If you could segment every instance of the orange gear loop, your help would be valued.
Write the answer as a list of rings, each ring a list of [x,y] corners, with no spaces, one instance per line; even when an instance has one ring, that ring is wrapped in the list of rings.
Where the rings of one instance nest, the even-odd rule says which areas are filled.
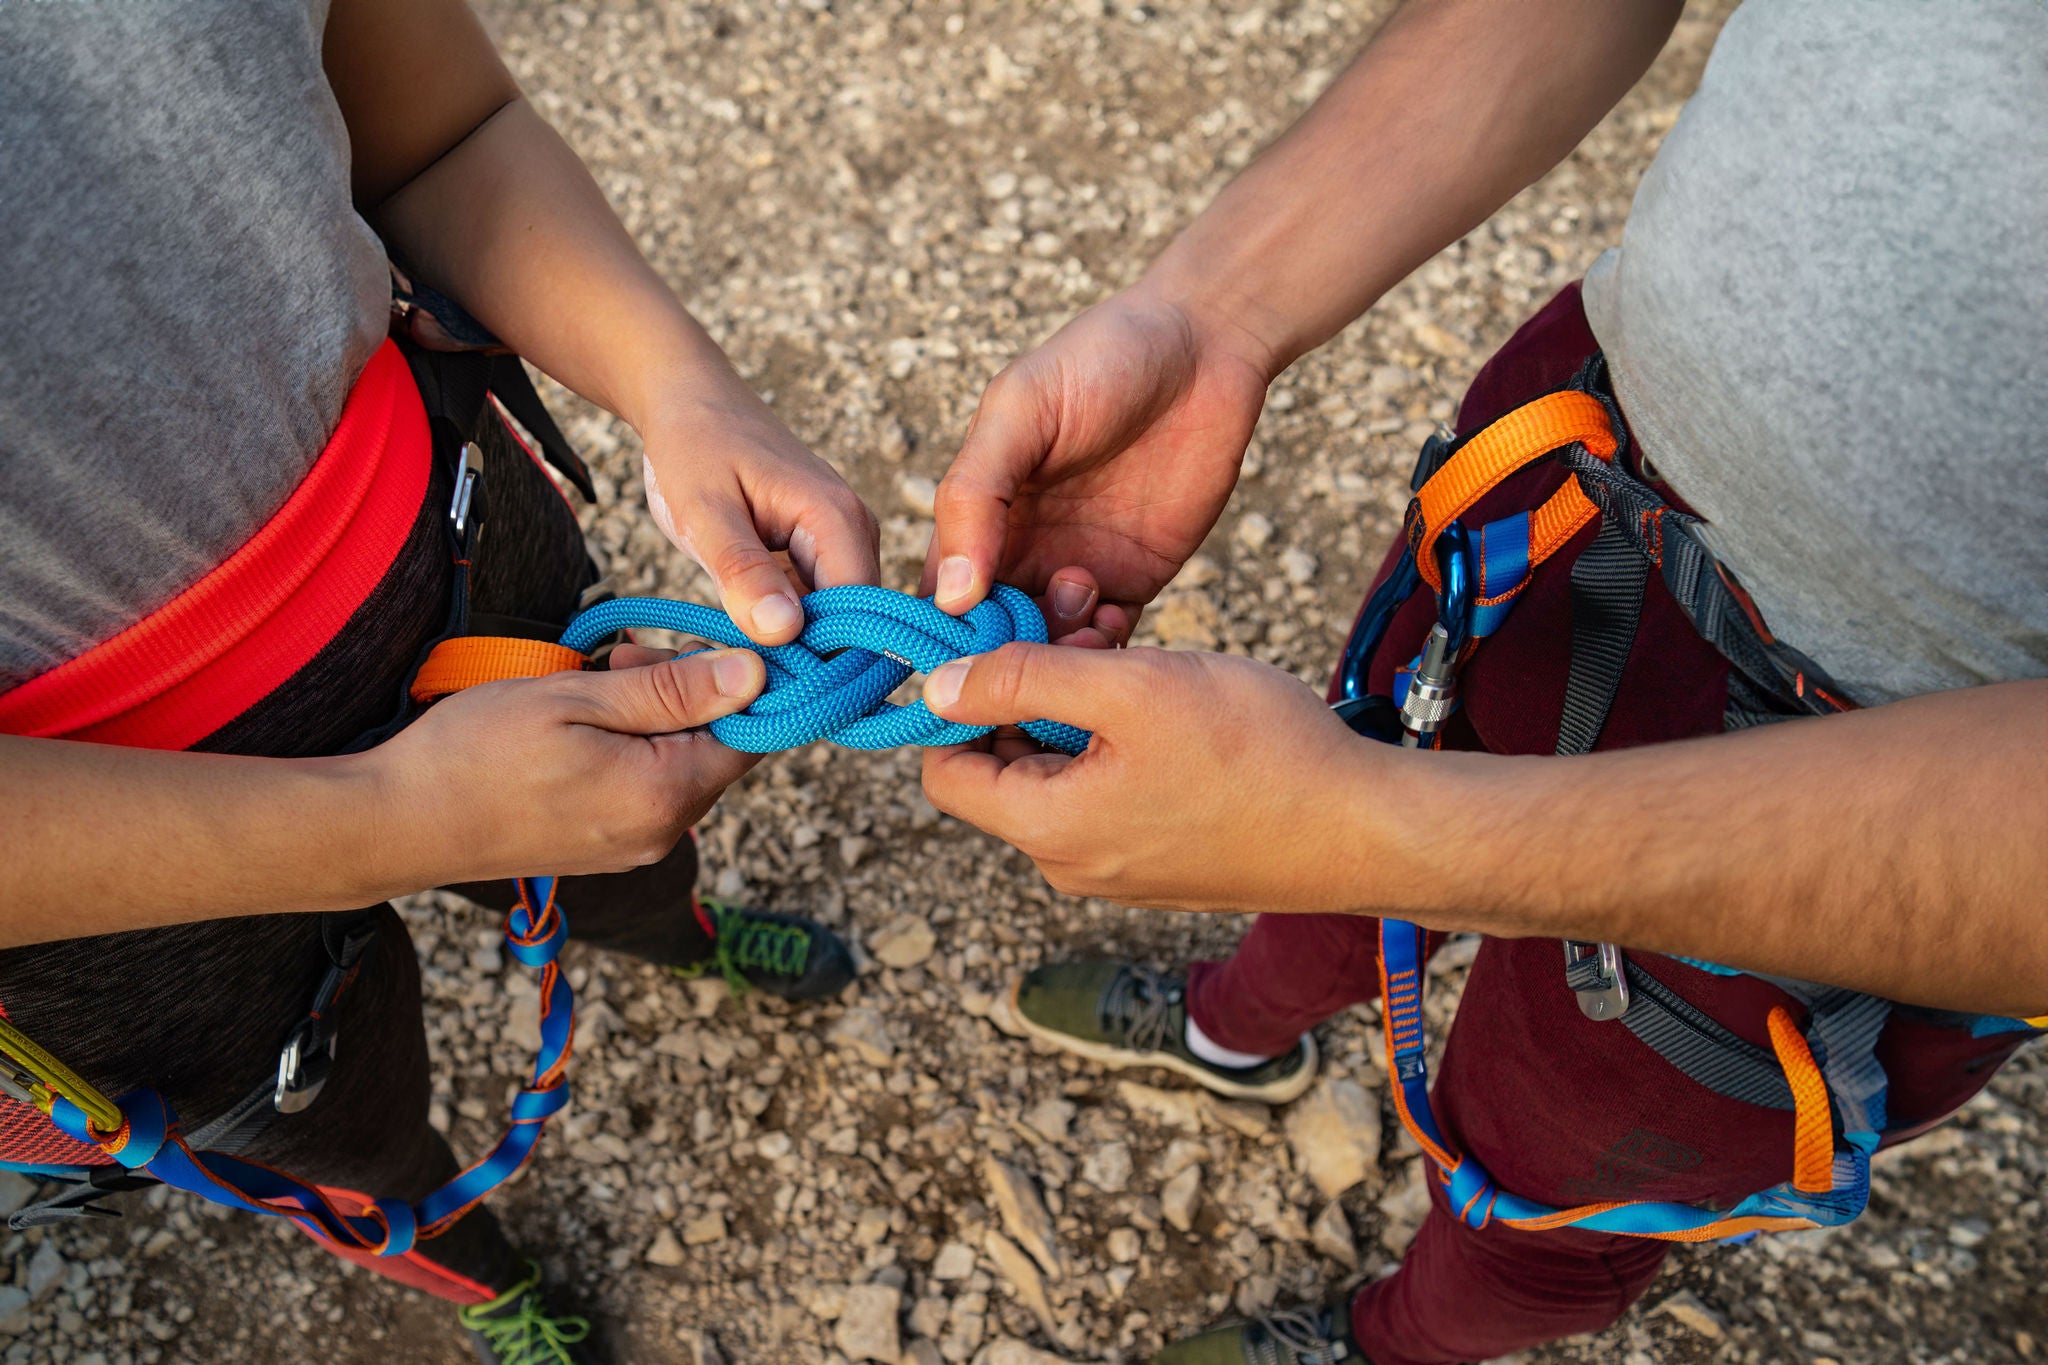
[[[1466,442],[1424,485],[1409,507],[1410,533],[1417,569],[1433,591],[1442,589],[1434,548],[1438,533],[1509,476],[1538,459],[1573,443],[1581,444],[1594,456],[1611,462],[1619,447],[1606,407],[1596,396],[1580,391],[1560,391],[1528,403],[1498,419]],[[1572,478],[1530,516],[1529,567],[1533,570],[1599,512]]]
[[[1816,1194],[1832,1191],[1835,1146],[1830,1102],[1826,1082],[1808,1043],[1785,1006],[1774,1006],[1767,1017],[1771,1041],[1791,1088],[1795,1105],[1793,1186],[1801,1192]]]
[[[467,636],[442,641],[433,648],[416,674],[408,691],[415,703],[424,703],[466,688],[502,679],[539,677],[556,672],[582,670],[589,660],[581,652],[553,643],[511,637]]]

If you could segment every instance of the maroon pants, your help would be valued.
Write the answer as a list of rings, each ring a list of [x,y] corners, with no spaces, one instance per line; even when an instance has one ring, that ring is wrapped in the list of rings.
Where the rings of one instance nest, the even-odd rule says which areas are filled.
[[[1453,1147],[1473,1153],[1509,1192],[1561,1205],[1630,1198],[1726,1205],[1791,1177],[1792,1114],[1726,1099],[1688,1079],[1618,1023],[1586,1020],[1565,983],[1563,953],[1556,940],[1485,940],[1474,962],[1434,1091],[1434,1108]],[[1431,1180],[1433,1206],[1398,1273],[1359,1292],[1352,1309],[1355,1332],[1374,1365],[1430,1365],[1481,1360],[1613,1323],[1652,1281],[1669,1250],[1667,1242],[1562,1229],[1533,1234],[1496,1224],[1477,1231],[1458,1221]],[[1222,1047],[1273,1055],[1338,1010],[1377,996],[1377,920],[1343,915],[1260,916],[1229,962],[1194,964],[1189,981],[1189,1014]],[[1461,712],[1447,731],[1446,746],[1541,754],[1553,752],[1569,654],[1569,565],[1595,531],[1591,527],[1538,571],[1510,618],[1467,666]],[[1598,748],[1617,748],[1719,730],[1726,669],[1697,636],[1653,577],[1619,695]],[[1978,1040],[1930,1014],[1896,1011],[1878,1049],[1890,1079],[1888,1106],[1894,1139],[1929,1128],[1979,1090],[2023,1035]],[[1529,322],[1475,379],[1459,419],[1464,432],[1565,383],[1594,346],[1573,286]],[[1768,1049],[1767,1013],[1790,998],[1756,978],[1715,976],[1660,956],[1632,954],[1632,961],[1740,1035]],[[1386,692],[1392,667],[1414,654],[1434,610],[1423,594],[1397,617],[1371,675],[1374,691]],[[1533,503],[1563,476],[1531,470],[1480,503],[1473,526]]]

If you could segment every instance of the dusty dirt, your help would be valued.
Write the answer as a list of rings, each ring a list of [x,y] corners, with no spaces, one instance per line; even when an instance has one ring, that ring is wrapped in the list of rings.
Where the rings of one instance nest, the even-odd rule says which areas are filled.
[[[1340,1199],[1361,1259],[1355,1270],[1317,1248],[1307,1229],[1326,1211],[1275,1115],[1203,1116],[1004,1035],[987,1016],[1016,972],[1053,954],[1128,953],[1165,965],[1227,950],[1242,924],[1134,912],[1051,895],[1024,860],[927,807],[909,754],[858,755],[821,747],[766,762],[705,825],[707,879],[720,893],[821,916],[873,948],[907,917],[934,930],[934,952],[913,966],[871,969],[843,1003],[797,1009],[688,987],[645,967],[570,948],[584,1011],[572,1108],[498,1207],[511,1228],[603,1315],[622,1361],[692,1360],[702,1330],[735,1362],[842,1364],[852,1318],[897,1288],[904,1360],[967,1359],[1015,1337],[1071,1361],[1142,1362],[1161,1341],[1237,1309],[1318,1299],[1391,1267],[1412,1216],[1413,1153],[1392,1124],[1368,1178]],[[840,464],[882,518],[888,581],[912,586],[929,529],[927,500],[983,385],[1006,359],[1124,281],[1337,70],[1373,25],[1372,3],[869,3],[488,3],[484,10],[533,98],[586,157],[639,240],[796,431]],[[1696,9],[1648,78],[1568,161],[1277,384],[1239,492],[1203,557],[1152,620],[1174,643],[1228,647],[1320,680],[1398,516],[1413,448],[1514,323],[1616,240],[1635,181],[1693,85],[1727,4]],[[2048,1068],[2038,1054],[2010,1069],[1947,1130],[1881,1162],[1870,1214],[1852,1229],[1679,1254],[1636,1311],[1608,1333],[1527,1353],[1524,1363],[1982,1365],[2040,1359],[2048,1342],[2041,1239]],[[459,1361],[468,1357],[446,1310],[330,1260],[292,1232],[156,1193],[118,1222],[5,1241],[20,1286],[56,1279],[7,1322],[6,1362]],[[429,897],[407,911],[426,971],[443,1115],[459,1152],[484,1149],[519,1065],[527,990],[480,911]],[[617,423],[565,402],[606,495],[590,529],[626,589],[702,596],[703,580],[643,513],[635,438]],[[1043,1191],[1066,1263],[1040,1323],[984,1248],[997,1219],[983,1173],[990,1153],[1024,1170]],[[1329,1072],[1385,1095],[1363,1011],[1322,1031]],[[1161,1223],[1161,1181],[1199,1161],[1202,1208],[1190,1233]],[[664,1230],[689,1243],[671,1268],[644,1259]],[[828,1039],[851,1025],[872,1033],[863,1049]]]

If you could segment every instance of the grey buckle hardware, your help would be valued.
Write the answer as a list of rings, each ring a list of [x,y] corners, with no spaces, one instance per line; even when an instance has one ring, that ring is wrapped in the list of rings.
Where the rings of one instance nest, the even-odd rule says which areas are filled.
[[[1589,943],[1565,939],[1566,983],[1573,991],[1582,1014],[1592,1021],[1618,1020],[1629,1009],[1630,995],[1620,949],[1612,943]]]
[[[481,472],[482,458],[480,447],[473,442],[465,442],[461,449],[455,473],[455,486],[449,512],[449,518],[458,543],[465,543],[469,514],[476,484]]]
[[[1455,710],[1457,693],[1455,657],[1450,657],[1448,633],[1440,622],[1432,628],[1400,709],[1401,722],[1407,734],[1403,744],[1415,748],[1421,737],[1437,731]]]
[[[331,1073],[336,1049],[336,1033],[327,1030],[322,1038],[321,1020],[308,1017],[295,1027],[280,1053],[277,1080],[272,1100],[274,1109],[281,1114],[297,1113],[309,1107],[317,1098]]]

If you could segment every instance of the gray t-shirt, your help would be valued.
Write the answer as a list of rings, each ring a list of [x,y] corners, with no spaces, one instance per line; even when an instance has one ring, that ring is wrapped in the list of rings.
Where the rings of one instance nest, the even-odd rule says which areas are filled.
[[[348,391],[384,333],[390,291],[381,244],[350,204],[348,137],[320,62],[327,0],[73,0],[63,3],[0,3],[0,502],[0,691],[111,637],[188,586],[244,544],[301,482],[335,425]]]
[[[1640,185],[1622,243],[1588,273],[1584,301],[1632,424],[1669,482],[1711,523],[1709,541],[1751,592],[1768,623],[1867,704],[1953,687],[2048,674],[2048,254],[2048,7],[2039,0],[1748,0],[1729,20],[1695,94]]]

